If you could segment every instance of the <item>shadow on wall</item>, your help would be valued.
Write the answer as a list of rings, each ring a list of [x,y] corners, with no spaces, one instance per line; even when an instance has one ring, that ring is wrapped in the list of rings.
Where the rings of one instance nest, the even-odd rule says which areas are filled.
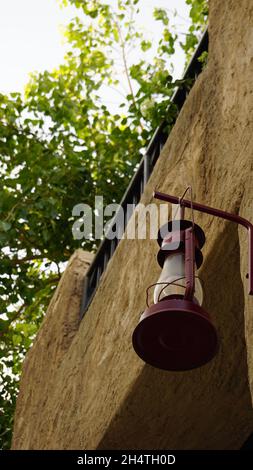
[[[205,259],[202,274],[204,282],[206,299],[204,307],[211,315],[217,328],[220,341],[220,349],[215,359],[202,368],[186,372],[172,373],[156,369],[148,365],[144,365],[143,370],[121,408],[108,427],[103,438],[98,445],[98,449],[234,449],[241,447],[253,429],[253,417],[247,377],[247,362],[244,335],[244,297],[242,281],[240,275],[240,255],[237,226],[233,224],[225,223],[223,232],[219,234],[213,252]]]

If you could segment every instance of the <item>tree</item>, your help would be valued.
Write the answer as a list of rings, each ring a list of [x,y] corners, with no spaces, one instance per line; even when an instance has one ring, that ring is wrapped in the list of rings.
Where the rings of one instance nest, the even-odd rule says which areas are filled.
[[[136,28],[135,18],[138,13],[138,0],[118,0],[113,8],[109,2],[98,0],[64,0],[63,4],[73,3],[77,8],[77,16],[69,23],[66,34],[69,47],[64,63],[53,71],[33,74],[26,88],[24,96],[20,93],[0,94],[0,156],[1,162],[0,215],[0,245],[1,251],[0,274],[0,367],[1,373],[0,432],[1,448],[8,448],[10,444],[13,416],[22,361],[35,336],[67,260],[80,243],[72,238],[72,207],[81,201],[93,206],[95,195],[103,195],[106,203],[119,202],[140,159],[141,153],[156,127],[164,119],[170,127],[177,111],[171,103],[171,97],[176,87],[181,85],[181,81],[174,81],[169,71],[178,38],[176,30],[171,26],[168,11],[157,7],[154,11],[154,20],[162,24],[163,30],[155,51],[152,45],[152,41]],[[207,18],[206,0],[186,0],[191,7],[191,22],[185,42],[181,43],[188,59],[194,49]],[[112,89],[120,98],[117,111],[113,111],[103,98],[105,89]],[[135,63],[130,61],[129,51],[132,47],[141,51],[143,59]],[[119,60],[124,71],[127,90],[123,89],[116,72],[119,66]],[[81,246],[88,250],[96,250],[97,241],[92,239],[81,242]]]

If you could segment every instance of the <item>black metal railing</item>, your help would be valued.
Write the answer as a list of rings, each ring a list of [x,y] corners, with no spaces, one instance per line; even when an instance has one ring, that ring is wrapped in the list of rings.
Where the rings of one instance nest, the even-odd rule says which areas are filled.
[[[166,132],[167,123],[163,122],[156,130],[138,167],[120,203],[125,215],[128,207],[127,215],[130,216],[129,205],[135,205],[139,202],[145,186],[154,167],[162,149],[168,137],[168,131]],[[83,317],[94,295],[102,275],[120,240],[116,237],[112,240],[105,238],[101,243],[85,277],[83,299],[81,309],[81,317]],[[206,30],[202,37],[200,42],[184,74],[183,80],[189,82],[190,80],[192,86],[202,70],[202,64],[198,59],[204,51],[208,51],[208,32]],[[172,104],[176,105],[178,111],[177,114],[178,115],[186,99],[189,92],[189,85],[177,89],[172,98]],[[116,225],[117,216],[117,213],[114,220]]]

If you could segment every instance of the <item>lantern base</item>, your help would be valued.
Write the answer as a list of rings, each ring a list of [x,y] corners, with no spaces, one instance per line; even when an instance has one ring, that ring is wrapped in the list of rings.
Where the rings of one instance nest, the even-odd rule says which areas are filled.
[[[211,321],[208,314],[202,307],[191,301],[188,301],[181,298],[163,300],[145,310],[133,334],[133,346],[139,357],[149,364],[155,367],[166,370],[175,371],[181,371],[193,369],[201,366],[212,360],[218,349],[218,340],[216,330]]]

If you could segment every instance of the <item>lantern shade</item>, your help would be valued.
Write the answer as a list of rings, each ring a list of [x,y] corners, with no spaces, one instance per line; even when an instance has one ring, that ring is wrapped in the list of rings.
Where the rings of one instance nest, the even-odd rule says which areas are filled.
[[[202,366],[213,358],[217,351],[218,347],[217,333],[207,313],[203,308],[191,301],[178,298],[174,299],[165,300],[153,305],[144,312],[133,334],[133,346],[137,354],[147,363],[158,368],[173,371],[182,371],[191,369]]]
[[[154,292],[154,303],[158,302],[166,297],[170,296],[171,297],[180,295],[184,296],[185,292],[185,286],[186,282],[185,275],[185,257],[184,253],[180,252],[176,252],[169,255],[164,261],[163,269],[159,278],[156,285]],[[195,288],[194,299],[200,306],[203,301],[203,292],[202,288],[201,283],[198,277],[195,277]]]

